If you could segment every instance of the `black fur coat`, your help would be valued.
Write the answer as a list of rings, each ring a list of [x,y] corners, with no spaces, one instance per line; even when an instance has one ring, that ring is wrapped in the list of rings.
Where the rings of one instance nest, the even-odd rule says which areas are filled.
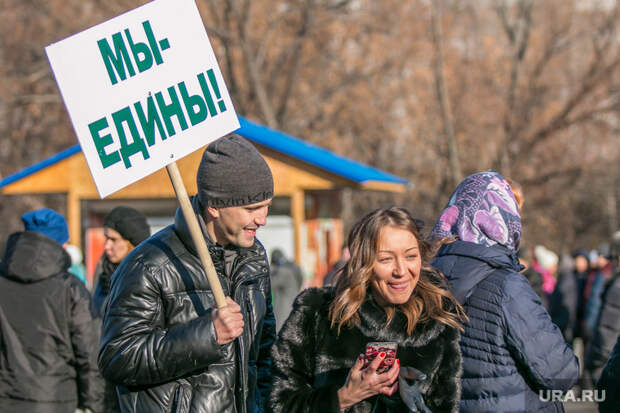
[[[460,393],[461,355],[458,342],[459,338],[458,330],[437,322],[418,323],[410,337],[406,332],[407,321],[403,313],[397,312],[391,324],[386,326],[386,314],[375,302],[370,294],[359,309],[360,324],[353,328],[343,328],[338,336],[335,329],[330,328],[329,307],[334,297],[334,290],[330,288],[313,288],[304,291],[297,297],[292,312],[281,330],[272,351],[272,375],[274,380],[269,400],[269,410],[276,413],[314,412],[321,413],[339,412],[337,390],[343,386],[349,371],[360,354],[364,353],[366,344],[373,341],[396,341],[399,345],[396,357],[400,359],[401,366],[415,367],[427,375],[427,380],[421,387],[426,404],[432,412],[457,412]],[[379,397],[375,396],[352,406],[347,412],[370,413],[375,406]],[[397,394],[390,399],[401,399]]]

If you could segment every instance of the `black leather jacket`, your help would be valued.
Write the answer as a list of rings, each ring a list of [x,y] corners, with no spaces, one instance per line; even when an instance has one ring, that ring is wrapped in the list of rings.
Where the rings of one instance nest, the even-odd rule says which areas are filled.
[[[269,389],[270,348],[275,338],[275,323],[271,301],[269,271],[264,249],[258,241],[250,248],[226,249],[208,240],[210,253],[225,293],[241,306],[245,323],[243,335],[228,345],[219,346],[210,314],[215,301],[189,233],[184,217],[178,209],[174,224],[157,233],[131,252],[115,272],[103,322],[103,335],[98,364],[105,378],[117,384],[122,412],[193,412],[244,413],[263,412],[263,399]],[[197,213],[205,234],[203,221]]]

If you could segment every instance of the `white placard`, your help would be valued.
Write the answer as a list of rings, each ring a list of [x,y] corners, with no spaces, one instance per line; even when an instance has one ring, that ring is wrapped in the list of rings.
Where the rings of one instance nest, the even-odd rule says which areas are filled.
[[[145,5],[46,47],[46,52],[77,136],[99,193],[102,198],[164,167],[222,136],[239,128],[238,120],[197,7],[194,0],[155,0]]]

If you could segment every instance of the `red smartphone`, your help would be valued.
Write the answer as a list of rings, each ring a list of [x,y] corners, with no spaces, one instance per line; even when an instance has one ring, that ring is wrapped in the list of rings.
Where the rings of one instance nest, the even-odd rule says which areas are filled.
[[[378,354],[385,351],[386,357],[382,361],[377,369],[377,373],[380,374],[389,370],[394,364],[396,359],[397,343],[393,342],[371,342],[366,345],[366,348],[363,368],[367,367]]]

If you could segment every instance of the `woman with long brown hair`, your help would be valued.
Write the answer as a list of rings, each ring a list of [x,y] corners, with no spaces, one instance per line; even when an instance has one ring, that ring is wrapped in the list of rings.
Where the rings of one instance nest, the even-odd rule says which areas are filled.
[[[461,369],[461,357],[458,342],[464,312],[446,288],[442,275],[430,266],[434,248],[420,236],[420,224],[403,208],[391,207],[373,211],[357,222],[349,234],[348,241],[351,256],[334,288],[316,288],[305,290],[297,298],[292,312],[286,321],[272,350],[273,366],[273,384],[268,406],[273,412],[375,412],[408,411],[411,393],[416,393],[419,409],[421,400],[432,412],[457,411],[460,396],[459,377]],[[414,367],[420,378],[414,387],[404,377]],[[373,349],[379,349],[373,360],[367,360]]]

